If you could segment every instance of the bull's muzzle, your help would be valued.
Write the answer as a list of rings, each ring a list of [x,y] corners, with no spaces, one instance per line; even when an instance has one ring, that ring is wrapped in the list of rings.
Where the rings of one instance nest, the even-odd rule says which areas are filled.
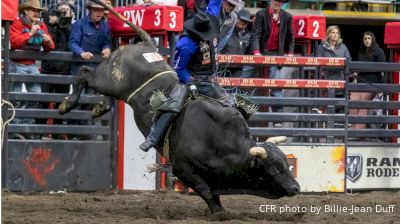
[[[286,190],[287,192],[287,196],[291,197],[299,193],[300,191],[300,187],[298,183],[297,183],[295,184],[294,184],[287,189]]]

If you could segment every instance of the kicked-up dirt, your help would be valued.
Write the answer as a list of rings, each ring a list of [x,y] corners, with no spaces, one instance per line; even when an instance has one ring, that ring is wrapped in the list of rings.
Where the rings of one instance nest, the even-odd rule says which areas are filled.
[[[52,194],[48,192],[29,194],[13,193],[2,191],[2,223],[141,223],[145,224],[152,223],[226,223],[314,223],[318,224],[327,223],[335,224],[340,223],[397,224],[400,219],[400,192],[376,192],[345,194],[301,194],[291,198],[284,198],[273,200],[247,195],[237,195],[221,196],[221,200],[227,212],[223,214],[212,215],[201,198],[196,195],[189,195],[171,192],[150,191],[142,192],[109,192]]]

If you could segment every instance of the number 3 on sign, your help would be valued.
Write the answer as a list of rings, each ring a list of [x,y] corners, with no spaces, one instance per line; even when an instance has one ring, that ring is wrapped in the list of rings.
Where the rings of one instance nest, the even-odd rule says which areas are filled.
[[[169,26],[172,30],[173,29],[176,27],[176,12],[170,12],[169,17],[170,15],[171,23],[170,21]]]
[[[154,22],[154,24],[156,27],[160,26],[161,22],[161,12],[158,8],[154,13],[155,13],[156,19]]]

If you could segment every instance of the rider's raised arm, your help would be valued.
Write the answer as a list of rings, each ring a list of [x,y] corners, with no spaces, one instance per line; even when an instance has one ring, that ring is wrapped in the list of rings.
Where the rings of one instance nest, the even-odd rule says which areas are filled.
[[[205,12],[206,13],[207,13],[213,16],[218,17],[219,15],[220,10],[221,6],[222,0],[210,0]]]

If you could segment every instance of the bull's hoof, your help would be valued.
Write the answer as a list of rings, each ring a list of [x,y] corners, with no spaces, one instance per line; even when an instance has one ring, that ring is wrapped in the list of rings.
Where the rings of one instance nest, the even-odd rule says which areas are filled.
[[[58,109],[59,114],[62,114],[63,115],[71,111],[73,107],[73,104],[72,103],[67,100],[69,99],[65,99],[60,105]]]
[[[218,211],[220,212],[215,212],[211,214],[210,219],[210,221],[222,221],[231,220],[233,216],[231,213],[224,211]]]
[[[97,104],[92,110],[92,117],[94,118],[98,118],[107,113],[111,108],[109,106],[105,106],[102,104]]]

